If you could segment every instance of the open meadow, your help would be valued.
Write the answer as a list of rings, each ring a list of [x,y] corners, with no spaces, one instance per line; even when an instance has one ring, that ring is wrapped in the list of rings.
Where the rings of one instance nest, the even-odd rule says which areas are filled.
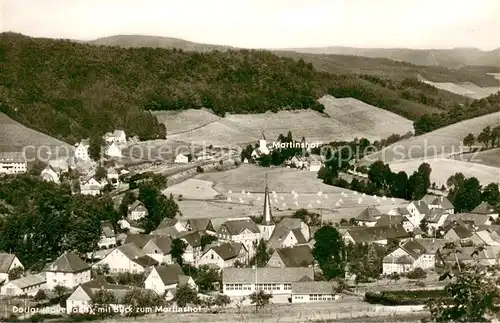
[[[490,183],[500,183],[500,168],[496,167],[487,166],[475,163],[466,162],[466,161],[443,158],[430,158],[423,160],[414,160],[403,162],[395,162],[389,164],[392,171],[395,172],[403,171],[410,175],[424,162],[428,163],[432,170],[430,177],[431,182],[436,182],[437,186],[445,185],[448,178],[456,173],[461,172],[467,177],[476,177],[482,185],[486,185]]]
[[[214,219],[226,219],[231,217],[254,216],[262,215],[266,173],[268,177],[268,183],[271,194],[270,199],[272,210],[274,216],[289,216],[295,211],[302,208],[322,214],[325,221],[339,221],[343,218],[349,218],[354,217],[367,207],[375,204],[382,212],[386,212],[405,203],[403,200],[380,197],[364,196],[356,192],[324,184],[316,177],[316,173],[285,168],[264,168],[251,165],[242,165],[238,168],[222,172],[198,174],[195,179],[189,179],[181,183],[169,187],[165,193],[177,196],[181,194],[184,199],[178,202],[183,217],[188,218],[210,217]],[[217,195],[221,195],[220,199],[212,199]]]
[[[385,138],[394,133],[405,134],[413,129],[412,122],[395,114],[354,99],[349,98],[337,99],[331,96],[325,96],[318,101],[325,105],[325,115],[311,110],[281,111],[275,113],[269,112],[261,114],[228,114],[225,118],[220,118],[205,110],[188,110],[177,112],[167,111],[154,113],[159,121],[164,123],[167,129],[167,135],[168,139],[200,144],[204,142],[215,145],[244,144],[251,142],[257,142],[263,130],[268,140],[275,140],[280,133],[285,135],[290,130],[296,139],[301,139],[303,135],[309,142],[316,141],[351,140],[356,137],[365,137],[371,140]]]
[[[423,82],[442,90],[457,94],[474,99],[480,99],[488,96],[494,94],[500,90],[500,87],[481,87],[471,82],[458,83],[442,82],[432,82],[425,80]]]
[[[452,154],[460,153],[463,138],[470,133],[477,135],[487,126],[497,126],[500,119],[500,112],[498,112],[467,120],[450,125],[425,134],[397,142],[385,148],[380,151],[369,155],[359,161],[360,164],[370,164],[377,160],[381,160],[387,163],[406,160],[422,158],[447,157]]]
[[[500,147],[495,149],[491,149],[477,152],[478,153],[467,153],[451,157],[454,159],[466,161],[472,163],[500,168]]]
[[[72,154],[74,150],[73,147],[63,142],[43,133],[34,130],[24,126],[0,112],[0,152],[21,152],[25,149],[27,159],[29,160],[37,157],[37,150],[39,153],[39,157],[45,159],[50,156],[48,155],[64,157]]]

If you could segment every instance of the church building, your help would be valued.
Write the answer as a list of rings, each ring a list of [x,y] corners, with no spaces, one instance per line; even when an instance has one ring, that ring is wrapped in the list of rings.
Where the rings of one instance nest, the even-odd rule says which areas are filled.
[[[258,225],[262,238],[266,241],[270,239],[275,228],[275,223],[273,222],[271,210],[270,199],[267,180],[267,173],[266,175],[266,183],[264,197],[263,218],[262,223]]]
[[[251,153],[251,158],[256,159],[266,155],[269,155],[271,151],[270,147],[268,146],[266,138],[263,132],[261,138],[259,141],[259,147],[253,150],[252,155]]]

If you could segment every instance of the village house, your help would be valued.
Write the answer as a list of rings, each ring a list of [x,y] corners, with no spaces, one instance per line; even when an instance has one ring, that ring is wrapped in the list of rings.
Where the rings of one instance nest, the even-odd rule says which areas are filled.
[[[106,143],[115,143],[119,145],[122,145],[127,143],[127,140],[125,132],[122,130],[115,130],[113,133],[109,132],[104,135],[104,139]]]
[[[308,245],[300,245],[296,246],[276,249],[272,254],[269,259],[266,266],[269,267],[276,267],[280,268],[287,267],[310,267],[314,266],[315,260],[312,254],[312,248]]]
[[[9,272],[14,269],[20,267],[24,269],[24,267],[16,255],[7,253],[0,253],[0,284],[3,283],[7,283],[9,280]]]
[[[26,173],[27,169],[27,162],[24,154],[17,152],[0,152],[0,174],[15,174]]]
[[[495,223],[494,218],[489,214],[466,213],[457,213],[447,217],[447,218],[443,225],[445,227],[452,223],[456,221],[462,221],[470,225],[475,228],[482,226],[489,226]]]
[[[384,257],[383,262],[383,274],[388,275],[395,273],[399,274],[408,272],[416,268],[420,268],[424,270],[433,269],[435,268],[436,259],[435,255],[438,250],[444,247],[445,244],[449,242],[445,239],[439,239],[426,238],[422,239],[412,239],[405,242],[396,249]]]
[[[186,222],[186,226],[185,227],[188,231],[199,232],[205,233],[211,235],[215,235],[216,231],[213,226],[211,219],[207,218],[199,218],[195,219],[190,219]]]
[[[52,290],[59,285],[71,289],[79,285],[91,280],[91,266],[86,263],[77,255],[73,251],[62,255],[45,269],[47,281],[46,283],[47,289]]]
[[[466,225],[462,224],[458,224],[450,226],[443,237],[445,239],[452,242],[459,242],[464,243],[469,239],[470,239],[473,234],[474,231]]]
[[[309,162],[309,171],[316,172],[318,172],[323,166],[323,165],[321,161],[313,160]]]
[[[96,196],[100,194],[101,186],[101,184],[93,177],[91,177],[87,179],[80,179],[80,193],[83,195],[91,195]]]
[[[426,202],[419,200],[421,201],[412,201],[407,207],[408,212],[410,213],[407,217],[413,226],[415,228],[419,227],[421,222],[424,218],[428,212],[429,214],[430,209]]]
[[[118,304],[108,304],[112,309],[118,313],[123,313],[128,304],[123,304],[124,297],[133,290],[138,290],[142,292],[153,293],[143,288],[139,288],[126,285],[110,284],[102,276],[98,276],[96,279],[82,284],[76,288],[66,301],[66,314],[72,314],[76,313],[85,314],[91,314],[93,309],[94,304],[97,299],[98,292],[103,291],[112,294]]]
[[[147,275],[145,282],[145,288],[153,291],[162,296],[168,291],[173,291],[180,286],[187,285],[196,290],[198,290],[197,286],[194,281],[192,277],[185,275],[184,274],[179,264],[173,264],[169,265],[154,267],[151,270]]]
[[[93,266],[95,268],[99,268],[108,265],[111,273],[143,273],[147,268],[158,265],[158,261],[150,257],[143,251],[133,243],[128,243],[116,248]]]
[[[291,302],[294,303],[325,302],[332,301],[338,301],[340,298],[340,293],[336,292],[337,284],[333,282],[321,281],[312,281],[308,282],[293,282],[291,286]]]
[[[152,239],[146,242],[141,248],[144,252],[148,256],[156,260],[160,264],[172,264],[173,262],[171,252],[172,238],[168,236],[159,236]]]
[[[481,250],[477,250],[477,247],[463,247],[459,253],[441,253],[441,257],[437,257],[436,262],[436,266],[444,266],[446,262],[446,264],[455,265],[457,260],[460,264],[471,265],[477,263],[484,266],[498,266],[500,263],[500,246],[484,246]]]
[[[292,283],[303,281],[314,281],[314,272],[313,268],[305,267],[291,268],[293,267],[277,268],[266,267],[264,268],[255,268],[227,268],[223,270],[222,282],[223,284],[223,293],[230,297],[246,297],[258,290],[262,290],[268,293],[286,295],[291,295]]]
[[[403,222],[402,224],[404,228],[407,232],[413,232],[417,227],[416,227],[410,222],[409,217],[411,217],[410,213],[406,207],[399,207],[395,209],[388,212],[390,214],[399,215],[403,217]]]
[[[429,229],[428,234],[430,234],[434,232],[437,232],[440,228],[444,226],[445,222],[448,218],[451,215],[444,210],[446,209],[438,208],[434,208],[429,211],[429,212],[424,218],[423,220],[427,225]]]
[[[170,236],[175,239],[187,233],[188,231],[186,227],[187,223],[178,219],[174,218],[173,219],[169,218],[164,218],[160,223],[155,230],[150,233],[152,234],[159,235]]]
[[[198,262],[198,266],[205,265],[215,265],[219,268],[224,268],[233,267],[236,262],[244,264],[248,262],[248,253],[243,244],[234,242],[227,242],[219,245],[210,247],[203,253]]]
[[[30,296],[35,296],[40,289],[46,289],[46,273],[37,273],[39,274],[30,275],[14,280],[12,280],[5,284],[0,288],[0,294],[3,296],[19,296],[23,295]]]
[[[479,204],[476,208],[473,209],[470,213],[476,214],[487,215],[494,219],[495,221],[498,220],[499,216],[498,212],[495,211],[494,207],[487,202],[483,201],[483,202]]]
[[[76,143],[75,152],[75,158],[82,161],[90,161],[89,149],[90,145],[90,140],[88,139],[82,139],[77,145]]]
[[[198,232],[190,232],[181,236],[180,239],[185,242],[187,246],[182,257],[185,263],[197,265],[198,262],[202,254],[202,246],[201,241],[202,235]]]
[[[378,219],[375,224],[374,226],[377,227],[398,226],[404,226],[404,217],[400,215],[382,214]]]
[[[435,209],[440,209],[444,211],[444,213],[451,214],[455,213],[454,212],[454,208],[453,204],[449,201],[449,199],[443,196],[439,196],[428,194],[427,194],[419,201],[423,201],[428,206],[430,210]]]
[[[496,231],[483,229],[484,230],[477,231],[472,234],[472,236],[467,239],[467,242],[471,243],[472,245],[479,246],[500,246],[500,236]]]
[[[355,219],[358,225],[362,226],[371,227],[375,226],[378,220],[382,215],[382,214],[376,207],[372,206],[370,206],[365,209],[356,216]]]
[[[51,165],[47,165],[42,171],[40,175],[43,181],[52,182],[58,184],[60,183],[60,180],[59,173],[54,170]]]
[[[120,176],[118,172],[115,168],[109,168],[107,171],[107,179],[110,183],[112,185],[115,187],[117,187],[120,181],[119,180],[119,176]]]
[[[245,245],[246,250],[249,252],[249,257],[252,257],[254,253],[254,244],[257,244],[261,238],[261,233],[257,225],[249,218],[241,218],[239,219],[231,219],[223,223],[219,228],[216,235],[219,240],[224,241],[228,241],[239,242]]]
[[[101,235],[100,239],[98,243],[98,247],[101,249],[107,249],[113,247],[117,244],[115,231],[110,221],[101,221]]]
[[[368,244],[373,243],[383,245],[387,245],[389,239],[395,239],[403,241],[411,237],[408,232],[401,226],[397,226],[377,227],[373,227],[353,227],[346,230],[342,236],[345,243],[366,243]]]
[[[174,163],[179,164],[187,164],[189,162],[189,158],[185,155],[181,153],[175,157]]]
[[[127,219],[131,221],[138,221],[147,216],[148,214],[148,210],[140,200],[135,200],[128,208],[128,214]]]
[[[290,229],[284,226],[279,226],[274,230],[273,234],[267,243],[267,247],[271,250],[282,248],[295,246],[301,244],[305,244],[308,242],[302,233],[301,229]]]
[[[122,157],[122,152],[120,147],[117,143],[113,142],[112,143],[105,147],[105,155],[109,157],[113,157],[120,158]]]

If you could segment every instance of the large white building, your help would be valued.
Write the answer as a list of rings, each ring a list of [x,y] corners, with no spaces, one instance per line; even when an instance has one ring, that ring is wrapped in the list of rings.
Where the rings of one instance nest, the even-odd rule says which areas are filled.
[[[230,219],[221,225],[218,230],[216,234],[217,238],[222,241],[228,241],[239,242],[245,245],[245,247],[249,253],[249,257],[253,257],[255,246],[259,241],[262,238],[260,228],[249,218],[240,218],[238,219]]]
[[[86,263],[82,260],[75,253],[72,252],[63,254],[52,263],[46,269],[47,289],[51,290],[58,285],[71,289],[79,285],[87,282],[91,280],[91,266]]]
[[[39,274],[30,275],[14,280],[12,280],[0,287],[0,294],[4,296],[21,296],[19,295],[35,296],[40,289],[46,289],[46,273],[37,273]]]
[[[336,301],[340,299],[340,295],[335,291],[336,284],[332,282],[322,281],[313,281],[311,282],[296,282],[292,283],[292,295],[291,299],[292,303],[302,303],[321,302]]]
[[[75,151],[75,158],[76,158],[83,161],[90,161],[90,157],[89,152],[90,143],[89,139],[83,139],[80,143],[76,144]]]
[[[248,253],[243,244],[234,242],[227,242],[219,245],[213,246],[207,249],[203,254],[198,262],[198,265],[214,265],[220,268],[226,268],[233,267],[237,261],[244,264],[248,261]]]
[[[251,158],[256,159],[266,155],[269,155],[271,151],[271,150],[268,144],[265,136],[263,132],[259,141],[259,147],[253,150],[253,151],[251,154]]]
[[[303,281],[314,281],[314,269],[309,267],[299,267],[271,268],[227,268],[223,270],[223,275],[222,279],[223,287],[223,293],[230,297],[244,297],[250,295],[256,291],[261,290],[271,294],[291,295],[292,289],[292,283]]]
[[[16,174],[25,173],[27,170],[27,162],[25,157],[22,153],[12,152],[0,152],[0,174]]]
[[[150,257],[134,243],[128,243],[116,248],[92,267],[97,268],[108,265],[111,273],[143,273],[148,268],[158,265],[158,261]]]
[[[166,291],[175,289],[181,285],[187,285],[194,289],[198,289],[192,277],[184,275],[184,274],[179,264],[172,264],[169,265],[153,267],[149,273],[145,281],[145,288],[151,290],[155,291],[159,295],[163,295]]]

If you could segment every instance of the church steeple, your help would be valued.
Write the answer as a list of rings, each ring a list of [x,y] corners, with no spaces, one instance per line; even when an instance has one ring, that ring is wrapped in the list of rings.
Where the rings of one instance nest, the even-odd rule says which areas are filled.
[[[265,190],[264,202],[263,217],[263,224],[266,225],[273,225],[272,215],[271,211],[270,198],[269,194],[267,178],[267,173],[265,176],[266,183]]]

